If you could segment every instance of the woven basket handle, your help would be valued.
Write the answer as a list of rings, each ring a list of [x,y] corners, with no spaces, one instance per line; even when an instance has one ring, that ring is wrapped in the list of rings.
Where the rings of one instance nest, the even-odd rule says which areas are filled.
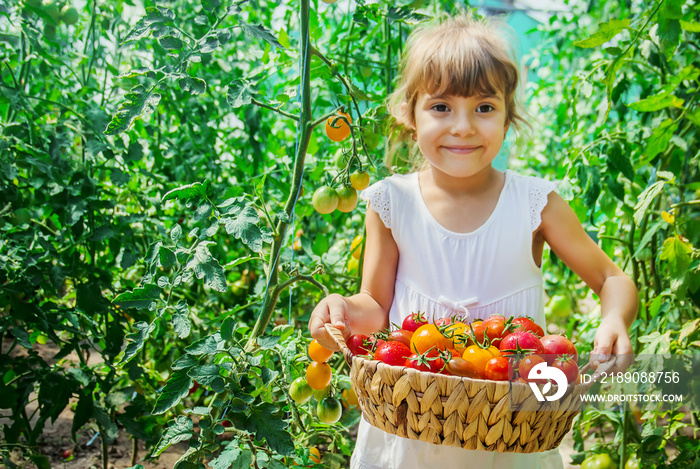
[[[328,332],[335,341],[343,354],[346,361],[348,365],[352,365],[352,359],[353,355],[347,345],[343,335],[341,331],[334,326],[329,323],[326,323],[325,326]]]

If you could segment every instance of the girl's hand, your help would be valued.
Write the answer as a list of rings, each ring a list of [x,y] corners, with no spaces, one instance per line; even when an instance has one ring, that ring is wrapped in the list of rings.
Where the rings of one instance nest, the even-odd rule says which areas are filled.
[[[592,367],[596,368],[601,364],[606,362],[611,358],[610,355],[615,355],[616,359],[614,366],[607,371],[611,373],[624,372],[634,361],[633,348],[628,333],[627,327],[622,319],[612,315],[609,315],[602,319],[595,336],[594,347],[589,360]]]
[[[335,341],[326,330],[325,324],[330,323],[342,332],[345,338],[348,338],[351,334],[348,317],[348,304],[345,298],[338,294],[331,294],[320,302],[314,309],[309,319],[308,328],[312,337],[316,339],[322,346],[330,350],[336,351],[340,349]]]

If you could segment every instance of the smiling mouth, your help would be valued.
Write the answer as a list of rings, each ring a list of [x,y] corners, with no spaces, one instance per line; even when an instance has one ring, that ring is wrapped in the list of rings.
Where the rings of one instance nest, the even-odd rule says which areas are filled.
[[[479,146],[444,146],[443,148],[451,152],[455,153],[464,154],[468,154],[480,148]]]

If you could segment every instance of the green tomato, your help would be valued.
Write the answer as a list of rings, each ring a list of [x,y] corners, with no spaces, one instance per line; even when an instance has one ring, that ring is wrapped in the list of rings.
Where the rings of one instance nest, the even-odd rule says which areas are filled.
[[[640,467],[640,461],[638,460],[636,455],[631,455],[633,456],[630,456],[625,465],[625,469],[639,469]]]
[[[609,455],[604,453],[601,453],[590,456],[584,460],[581,466],[581,469],[617,469],[617,466]]]
[[[339,200],[337,205],[337,209],[341,212],[347,213],[350,212],[356,208],[358,202],[358,198],[357,191],[352,187],[348,186],[344,186],[339,190],[337,192]]]
[[[36,343],[43,345],[47,343],[48,336],[47,338],[47,336],[43,334],[39,334],[36,338]]]
[[[329,186],[322,186],[315,191],[312,197],[312,203],[316,211],[322,214],[328,214],[333,212],[337,208],[339,200],[339,196],[336,190]]]
[[[309,401],[313,393],[313,390],[304,377],[299,377],[292,382],[289,391],[290,395],[295,402],[299,404],[303,404]]]
[[[60,17],[61,15],[58,4],[53,0],[42,0],[42,8],[46,14],[50,16],[56,24],[60,21]]]
[[[339,420],[342,414],[342,407],[340,402],[334,398],[327,397],[319,402],[316,409],[318,418],[323,422],[329,424],[334,424]]]
[[[330,386],[328,386],[324,388],[319,390],[313,390],[313,396],[316,401],[319,402],[325,398],[329,396],[330,390]]]
[[[65,5],[61,10],[61,20],[68,25],[73,25],[77,23],[80,17],[79,13],[75,7],[69,5]]]

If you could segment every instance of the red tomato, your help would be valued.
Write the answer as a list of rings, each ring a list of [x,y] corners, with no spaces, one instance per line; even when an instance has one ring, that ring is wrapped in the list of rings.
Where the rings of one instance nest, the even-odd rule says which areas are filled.
[[[468,325],[466,332],[468,336],[468,340],[466,342],[466,346],[474,345],[477,341],[482,345],[488,336],[486,332],[486,327],[483,320],[477,319]]]
[[[533,379],[531,380],[528,378],[531,370],[534,366],[545,361],[541,356],[537,355],[531,355],[522,359],[518,364],[518,370],[521,378],[522,378],[527,382],[531,382],[544,384],[544,380]]]
[[[439,327],[450,325],[452,322],[452,318],[446,317],[448,318],[439,318],[434,321],[434,324]]]
[[[527,331],[519,331],[510,334],[503,338],[499,346],[499,348],[504,357],[515,353],[520,354],[542,354],[546,352],[540,340],[534,333]]]
[[[555,360],[557,358],[564,355],[571,356],[575,362],[577,362],[578,356],[576,347],[570,340],[563,336],[559,335],[549,335],[542,337],[541,342],[544,348],[544,353],[547,354],[546,359],[550,366]]]
[[[404,366],[407,357],[411,356],[411,350],[403,343],[395,341],[391,341],[389,342],[385,342],[378,346],[374,355],[374,359],[393,366]]]
[[[188,395],[192,395],[193,394],[199,389],[200,385],[196,380],[195,382],[194,380],[193,385],[189,390]]]
[[[512,371],[509,373],[510,368],[508,359],[504,357],[493,357],[486,363],[484,375],[486,379],[498,381],[505,381],[512,377]]]
[[[427,371],[435,373],[440,373],[445,366],[444,360],[440,356],[440,352],[435,349],[431,349],[426,354],[420,354],[414,353],[405,360],[404,366],[416,369],[420,371]]]
[[[552,366],[559,369],[564,372],[567,378],[568,383],[572,383],[575,382],[579,375],[579,372],[577,363],[574,359],[569,356],[558,357],[553,363]]]
[[[402,329],[398,329],[400,330],[395,330],[390,332],[387,337],[387,341],[396,341],[400,342],[404,344],[408,347],[410,347],[411,340],[413,332],[408,330]]]
[[[372,348],[372,344],[368,336],[361,334],[356,334],[349,337],[346,343],[349,349],[353,355],[366,355],[370,353]]]
[[[411,352],[424,353],[431,348],[435,348],[440,350],[444,350],[448,348],[452,348],[452,341],[446,337],[435,324],[425,324],[417,329],[413,334],[410,345]]]
[[[408,316],[403,320],[402,325],[402,329],[414,332],[421,326],[428,323],[428,322],[423,313],[419,312],[417,313],[413,313]]]
[[[482,323],[482,324],[487,336],[491,342],[491,345],[498,347],[502,339],[509,332],[506,328],[506,320],[504,316],[500,315],[492,315]]]
[[[544,331],[542,327],[541,327],[530,318],[528,317],[518,317],[513,319],[512,324],[513,325],[512,332],[521,331],[531,331],[540,338],[544,336]]]
[[[70,459],[73,455],[73,450],[69,449],[67,449],[62,452],[62,458],[65,460]]]

